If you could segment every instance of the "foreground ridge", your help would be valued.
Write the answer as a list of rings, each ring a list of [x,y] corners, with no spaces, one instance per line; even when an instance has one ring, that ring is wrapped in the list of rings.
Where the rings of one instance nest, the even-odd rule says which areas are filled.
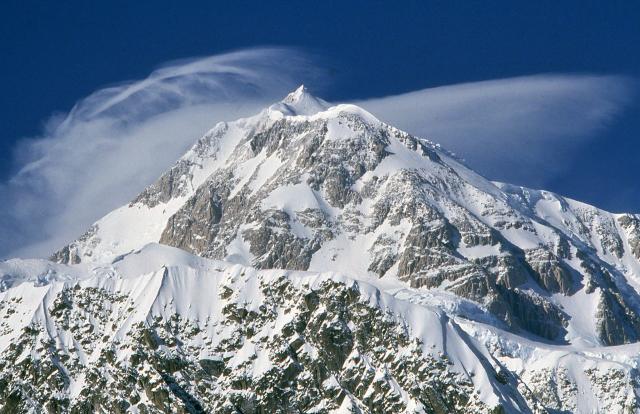
[[[50,279],[43,285],[24,283],[1,294],[0,396],[8,410],[27,411],[45,407],[50,411],[95,412],[123,412],[134,408],[139,412],[388,412],[544,412],[549,408],[571,411],[586,409],[585,394],[594,399],[588,407],[605,410],[630,409],[639,403],[635,390],[638,374],[627,365],[638,361],[636,345],[612,353],[602,350],[590,355],[568,347],[546,346],[546,350],[491,328],[449,316],[441,309],[428,303],[418,290],[391,295],[373,280],[354,280],[339,274],[252,269],[244,266],[199,258],[174,248],[151,244],[111,264],[90,268],[50,264]]]

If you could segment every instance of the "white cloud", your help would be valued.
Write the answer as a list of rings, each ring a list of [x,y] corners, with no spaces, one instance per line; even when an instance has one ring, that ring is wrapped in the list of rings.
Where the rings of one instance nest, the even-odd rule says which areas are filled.
[[[321,73],[304,54],[291,49],[260,48],[168,64],[152,73],[148,78],[99,90],[81,101],[65,116],[52,118],[42,136],[21,141],[17,153],[24,167],[7,182],[0,185],[0,257],[25,256],[46,256],[79,235],[96,219],[131,199],[165,170],[198,138],[219,121],[233,119],[252,114],[268,103],[280,99],[302,81],[318,82]]]
[[[490,178],[530,185],[542,185],[555,174],[560,174],[568,164],[564,161],[578,145],[583,145],[613,119],[632,98],[636,82],[627,78],[615,76],[560,75],[538,75],[453,85],[421,90],[399,95],[356,102],[385,121],[409,132],[432,140],[463,157],[472,167]]]
[[[171,63],[155,71],[146,79],[99,90],[81,101],[65,116],[52,117],[42,136],[22,141],[16,154],[24,167],[7,182],[0,184],[0,257],[24,256],[46,256],[83,232],[94,221],[109,211],[127,202],[171,165],[194,141],[217,122],[249,115],[271,102],[278,100],[300,83],[307,82],[317,86],[323,79],[322,72],[303,54],[292,49],[262,48],[191,60]],[[633,81],[618,77],[544,75],[464,84],[422,90],[400,95],[357,102],[387,122],[440,143],[463,156],[473,166],[492,178],[507,179],[548,175],[558,171],[561,159],[568,151],[607,123],[629,99]]]

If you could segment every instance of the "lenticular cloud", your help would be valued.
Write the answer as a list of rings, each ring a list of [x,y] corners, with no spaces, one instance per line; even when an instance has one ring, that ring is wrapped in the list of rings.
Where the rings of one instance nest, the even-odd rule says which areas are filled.
[[[121,84],[99,90],[82,100],[65,116],[52,118],[42,136],[24,140],[17,149],[23,168],[7,182],[0,184],[0,201],[3,205],[0,215],[0,257],[25,256],[45,256],[80,234],[88,225],[107,212],[125,203],[163,172],[172,163],[200,136],[219,121],[250,115],[269,102],[278,100],[302,81],[318,83],[322,75],[307,56],[295,50],[280,48],[262,48],[246,50],[203,58],[172,62],[154,71],[145,79]]]

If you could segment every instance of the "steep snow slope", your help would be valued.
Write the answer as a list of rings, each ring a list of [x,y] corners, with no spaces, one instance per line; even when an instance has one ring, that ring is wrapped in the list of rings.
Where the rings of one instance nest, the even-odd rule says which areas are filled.
[[[640,217],[633,215],[616,215],[545,192],[492,183],[471,170],[436,144],[414,137],[381,122],[361,108],[351,105],[331,106],[301,88],[253,117],[217,125],[165,174],[130,203],[99,220],[85,235],[56,254],[54,260],[64,263],[103,263],[155,241],[205,256],[256,267],[322,271],[332,270],[357,278],[374,276],[403,282],[415,288],[444,290],[476,302],[478,320],[494,319],[496,326],[562,343],[601,345],[629,343],[640,339],[640,284]]]
[[[20,268],[23,281],[0,294],[0,399],[13,409],[27,411],[46,407],[50,410],[200,412],[358,412],[530,412],[624,412],[639,403],[637,392],[638,345],[586,350],[570,346],[549,345],[527,340],[484,324],[449,315],[450,303],[471,307],[448,293],[393,286],[376,278],[358,281],[337,273],[263,270],[200,258],[171,247],[152,244],[105,265],[54,265],[44,261],[2,264],[0,269],[13,275]],[[37,278],[43,269],[49,269],[46,284]]]

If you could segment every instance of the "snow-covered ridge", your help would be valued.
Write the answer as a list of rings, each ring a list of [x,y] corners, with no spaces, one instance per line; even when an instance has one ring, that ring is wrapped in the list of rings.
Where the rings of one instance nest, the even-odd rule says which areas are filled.
[[[47,284],[32,283],[39,270],[28,261],[22,268],[27,281],[0,293],[0,377],[15,383],[24,379],[15,367],[31,355],[38,358],[32,372],[54,370],[49,381],[33,380],[19,392],[21,410],[61,402],[77,408],[93,403],[105,408],[124,400],[131,408],[171,411],[184,407],[216,412],[233,412],[234,406],[278,408],[285,401],[306,412],[347,412],[385,407],[385,412],[430,412],[436,408],[452,412],[488,412],[499,407],[506,412],[542,412],[546,409],[576,412],[621,412],[639,403],[633,384],[637,381],[638,345],[592,349],[542,344],[452,315],[433,303],[452,301],[446,292],[428,292],[400,289],[377,279],[355,280],[335,272],[300,272],[281,270],[262,270],[201,258],[171,247],[152,244],[105,265],[55,265]],[[273,388],[283,378],[298,385],[285,397],[276,397]],[[330,364],[316,385],[307,382],[317,363]],[[444,393],[437,401],[428,396],[432,386]],[[251,386],[240,392],[237,384],[242,378]],[[290,346],[296,354],[280,356]]]
[[[252,117],[217,124],[170,169],[132,201],[97,221],[85,234],[55,254],[54,261],[12,260],[0,263],[0,397],[16,411],[61,410],[152,412],[336,412],[487,412],[494,409],[511,412],[624,412],[638,406],[638,347],[640,333],[640,215],[613,214],[552,193],[487,181],[435,143],[413,136],[384,123],[356,105],[331,105],[301,88]]]
[[[155,241],[175,246],[200,255],[258,267],[340,272],[356,278],[375,277],[402,282],[413,288],[445,290],[476,303],[478,321],[492,320],[524,335],[532,334],[561,343],[600,345],[634,342],[640,340],[640,222],[638,216],[613,214],[546,192],[493,183],[466,167],[438,145],[412,136],[382,122],[364,110],[352,105],[330,105],[301,87],[253,117],[218,124],[195,144],[171,169],[133,201],[99,220],[86,234],[55,255],[57,262],[105,263]]]
[[[331,105],[300,88],[253,117],[218,124],[154,184],[133,201],[99,220],[84,236],[55,255],[57,262],[105,263],[155,241],[175,246],[200,255],[257,267],[341,272],[355,278],[374,277],[404,282],[411,288],[444,290],[477,303],[477,321],[491,320],[522,334],[533,334],[560,343],[600,345],[634,342],[640,338],[640,277],[640,226],[636,215],[616,215],[549,193],[489,182],[429,141],[418,139],[376,119],[371,114],[353,105]]]

